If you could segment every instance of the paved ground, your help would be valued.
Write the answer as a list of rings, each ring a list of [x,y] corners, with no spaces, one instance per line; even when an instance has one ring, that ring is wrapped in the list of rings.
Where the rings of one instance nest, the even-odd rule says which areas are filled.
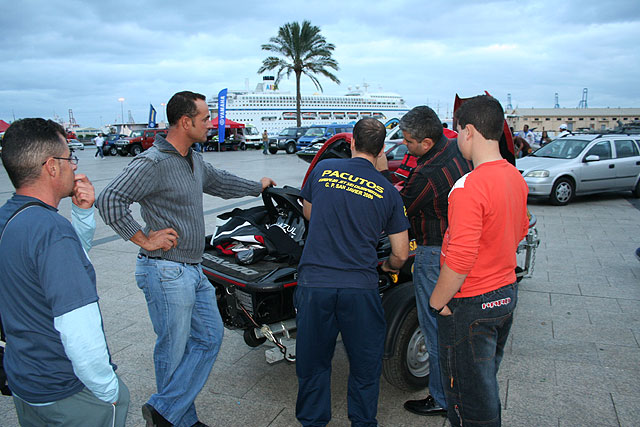
[[[541,202],[531,201],[530,210],[538,216],[538,228],[542,242],[536,259],[534,276],[521,282],[516,317],[499,375],[503,405],[504,426],[636,426],[640,417],[640,263],[633,255],[640,242],[640,203],[623,194],[580,198],[566,207],[554,207]],[[119,373],[130,388],[132,397],[128,425],[143,426],[139,408],[154,390],[152,352],[154,337],[143,296],[134,282],[135,246],[116,237],[99,219],[94,246],[90,254],[97,272],[99,294],[108,342]],[[221,351],[213,371],[197,402],[200,418],[211,426],[295,426],[294,408],[297,385],[294,366],[284,363],[271,366],[265,363],[263,349],[249,349],[239,334],[227,330]],[[308,165],[295,157],[281,153],[264,157],[260,151],[205,153],[205,158],[215,165],[252,179],[266,175],[274,177],[280,185],[299,186]],[[401,408],[404,400],[424,397],[426,392],[410,394],[397,390],[382,380],[378,418],[381,426],[444,426],[444,418],[426,418],[412,415]],[[89,175],[99,192],[131,158],[108,157],[103,160],[94,158],[92,148],[80,153],[79,171]],[[334,361],[332,426],[347,426],[346,405],[346,381],[348,366],[343,349],[339,345]],[[204,209],[210,233],[217,214],[237,206],[258,203],[260,199],[223,200],[206,196]],[[0,397],[0,426],[16,426],[17,421],[11,398]],[[0,204],[11,196],[12,188],[3,168],[0,174]],[[60,206],[61,213],[68,216],[70,203],[67,199]]]

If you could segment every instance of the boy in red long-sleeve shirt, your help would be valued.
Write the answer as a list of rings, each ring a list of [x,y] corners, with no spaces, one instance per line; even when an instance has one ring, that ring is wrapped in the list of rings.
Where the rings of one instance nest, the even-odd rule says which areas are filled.
[[[440,363],[448,409],[448,417],[452,425],[476,426],[499,426],[501,422],[497,372],[512,322],[517,299],[515,268],[517,246],[527,233],[528,221],[526,205],[528,188],[519,171],[501,157],[498,142],[502,134],[504,113],[498,101],[489,96],[477,96],[467,101],[456,112],[459,149],[465,158],[473,162],[474,170],[458,180],[449,194],[448,225],[441,250],[441,272],[430,300],[430,309],[437,314]]]

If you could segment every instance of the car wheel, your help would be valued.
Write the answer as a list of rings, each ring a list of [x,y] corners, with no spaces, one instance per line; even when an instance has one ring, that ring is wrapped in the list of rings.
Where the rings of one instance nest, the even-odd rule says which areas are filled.
[[[291,142],[289,142],[286,146],[286,153],[289,154],[294,154],[296,151],[296,147],[295,143]]]
[[[269,150],[269,153],[273,154],[277,154],[278,149],[277,148],[269,147],[268,152]]]
[[[131,147],[131,153],[134,157],[138,155],[142,152],[142,147],[138,145],[133,145],[135,146]]]
[[[247,149],[246,144],[244,143],[240,143],[240,147],[239,145],[240,150],[242,150],[243,151]]]
[[[551,204],[558,206],[562,206],[566,205],[570,202],[574,195],[575,187],[571,180],[567,178],[559,178],[553,186],[551,192],[550,196],[550,200]]]
[[[636,198],[640,198],[640,179],[636,185],[635,189],[633,191],[633,196]]]
[[[414,391],[423,389],[427,387],[430,369],[429,366],[429,355],[426,346],[425,338],[420,328],[418,320],[417,308],[413,307],[400,326],[394,353],[390,358],[383,360],[383,373],[386,380],[394,386],[402,390],[409,391]]]
[[[110,147],[108,151],[108,153],[112,156],[116,156],[116,155],[118,152],[117,148],[113,147]]]
[[[119,155],[124,157],[128,156],[128,152],[124,150],[120,150],[122,151],[118,151],[118,153]]]

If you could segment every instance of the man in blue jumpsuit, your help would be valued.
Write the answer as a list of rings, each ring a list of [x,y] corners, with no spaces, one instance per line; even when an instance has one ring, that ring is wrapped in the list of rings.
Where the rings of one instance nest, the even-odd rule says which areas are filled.
[[[378,290],[377,256],[376,249],[381,233],[387,232],[391,245],[391,255],[381,265],[382,271],[397,272],[408,258],[408,222],[401,197],[393,185],[375,169],[379,157],[384,155],[385,127],[376,119],[362,119],[355,125],[351,144],[352,158],[323,160],[317,164],[302,190],[305,217],[310,221],[309,232],[299,266],[298,284],[295,297],[297,327],[296,368],[299,383],[296,416],[303,426],[327,425],[331,418],[330,389],[331,363],[339,331],[351,362],[348,383],[348,416],[354,426],[377,425],[376,417],[386,324]]]

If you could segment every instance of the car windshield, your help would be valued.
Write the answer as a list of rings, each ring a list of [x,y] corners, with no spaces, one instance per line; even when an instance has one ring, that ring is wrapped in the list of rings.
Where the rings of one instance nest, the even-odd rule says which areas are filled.
[[[247,127],[246,130],[247,130],[246,134],[249,135],[259,135],[259,132],[257,128],[253,127]]]
[[[584,149],[590,141],[586,140],[569,138],[561,138],[553,141],[534,152],[531,156],[538,157],[572,159],[577,157]]]
[[[285,136],[283,137],[290,136],[295,136],[296,134],[296,129],[294,128],[286,128],[280,132],[279,136]]]
[[[140,130],[135,130],[137,131],[133,131],[130,135],[131,138],[141,137],[142,136],[144,131]]]
[[[322,127],[313,127],[309,129],[305,132],[304,136],[322,136],[325,134],[326,128]]]

